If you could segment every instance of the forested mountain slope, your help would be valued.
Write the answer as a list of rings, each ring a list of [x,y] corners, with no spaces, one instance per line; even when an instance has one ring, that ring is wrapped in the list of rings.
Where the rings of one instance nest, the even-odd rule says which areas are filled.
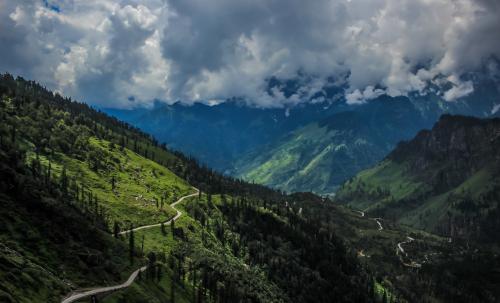
[[[144,265],[148,268],[129,289],[99,299],[111,302],[193,302],[211,300],[222,302],[318,302],[330,300],[368,302],[372,300],[373,280],[358,261],[354,253],[326,222],[316,219],[314,202],[307,216],[291,208],[292,198],[267,188],[227,177],[199,165],[195,160],[170,151],[149,136],[128,125],[84,105],[52,93],[34,82],[6,75],[0,77],[0,146],[1,168],[0,197],[1,204],[0,295],[3,302],[58,302],[72,291],[83,287],[115,285],[124,282],[131,272]],[[120,234],[130,228],[167,221],[177,212],[168,205],[180,197],[195,192],[191,185],[201,190],[199,197],[192,197],[176,206],[182,209],[181,216],[168,227],[163,225]]]
[[[157,103],[150,109],[141,108],[130,110],[104,108],[105,112],[142,129],[169,144],[170,148],[195,156],[200,161],[219,171],[231,171],[235,161],[250,150],[255,150],[270,142],[274,141],[294,129],[328,115],[339,110],[336,105],[329,107],[324,104],[301,106],[289,109],[281,108],[262,109],[247,106],[241,101],[236,99],[212,106],[198,103],[191,105],[176,103],[172,105]]]
[[[234,99],[212,106],[197,103],[191,106],[178,103],[171,105],[157,104],[152,108],[122,109],[105,109],[105,111],[146,131],[166,142],[173,148],[194,156],[211,167],[231,175],[289,191],[313,191],[319,193],[332,193],[342,182],[378,162],[390,152],[399,141],[411,139],[420,129],[431,127],[444,113],[468,115],[479,117],[490,117],[500,115],[498,104],[499,89],[498,81],[481,74],[470,75],[475,91],[453,102],[445,101],[438,86],[425,95],[414,93],[394,98],[384,95],[360,104],[346,104],[344,86],[331,87],[332,91],[324,99],[301,103],[284,108],[254,108]],[[287,97],[296,93],[292,80],[288,85],[278,84],[287,88]]]
[[[417,227],[440,233],[447,236],[470,239],[498,241],[497,235],[500,228],[499,216],[500,162],[500,119],[483,119],[461,116],[443,115],[431,130],[423,130],[413,139],[407,142],[403,142],[378,165],[362,172],[345,183],[338,192],[336,199],[358,208]]]
[[[332,193],[343,181],[380,160],[402,139],[409,139],[419,130],[431,124],[432,119],[424,118],[418,110],[406,98],[399,98],[381,97],[358,109],[337,113],[327,118],[298,129],[293,132],[278,143],[270,143],[270,147],[264,152],[260,151],[249,154],[236,164],[237,174],[245,179],[289,191],[312,191],[322,193]]]

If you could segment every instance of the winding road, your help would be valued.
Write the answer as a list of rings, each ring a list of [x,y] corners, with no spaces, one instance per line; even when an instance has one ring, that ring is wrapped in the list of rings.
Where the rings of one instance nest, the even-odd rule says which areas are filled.
[[[143,266],[138,269],[134,271],[124,283],[112,286],[102,287],[95,288],[86,290],[77,290],[71,293],[60,302],[62,303],[71,303],[83,298],[100,294],[114,291],[128,287],[132,284],[140,272],[146,271],[147,266]],[[184,196],[180,198],[175,202],[169,205],[177,212],[175,216],[171,219],[162,224],[168,225],[173,221],[176,221],[182,214],[182,212],[175,208],[176,205],[184,200],[184,199],[195,196],[199,194],[199,190],[193,187],[196,191],[195,193]],[[140,230],[147,229],[160,226],[162,223],[157,224],[146,225],[131,229],[134,231]],[[120,234],[125,234],[131,230],[127,230],[119,233]]]
[[[356,210],[354,211],[359,213],[361,217],[364,217],[365,216],[365,212],[363,211]]]
[[[383,219],[379,218],[370,218],[375,221],[376,221],[379,227],[378,230],[380,231],[384,229],[380,221]]]
[[[415,239],[411,237],[407,236],[407,240],[402,242],[397,243],[396,250],[396,256],[398,256],[401,262],[404,266],[415,268],[419,268],[423,265],[414,261],[411,261],[411,263],[406,263],[403,259],[400,253],[406,255],[404,256],[408,257],[408,254],[404,251],[403,244],[407,244],[412,242],[416,240]],[[368,219],[376,221],[378,225],[378,230],[381,231],[384,229],[381,222],[382,218],[368,218]],[[365,217],[365,212],[363,211],[357,210],[353,210],[358,213],[359,213],[361,217]],[[359,255],[364,257],[365,255],[361,253],[359,253]],[[427,254],[426,257],[427,259]]]
[[[195,193],[184,196],[180,198],[175,202],[169,205],[177,212],[175,216],[171,219],[167,221],[163,222],[164,225],[168,225],[173,221],[177,220],[182,214],[182,212],[175,208],[176,205],[184,200],[184,199],[198,195],[199,193],[198,189],[194,189],[197,191]],[[137,227],[130,230],[121,231],[119,234],[122,235],[126,234],[132,230],[135,231],[152,228],[152,227],[156,227],[161,226],[162,223],[156,223],[157,224],[146,225]]]
[[[411,237],[407,236],[407,240],[402,242],[400,242],[397,244],[396,255],[399,256],[400,260],[404,266],[409,267],[415,268],[419,268],[422,266],[421,264],[414,261],[409,262],[411,263],[406,263],[403,259],[399,252],[407,257],[408,257],[408,255],[404,250],[402,245],[405,244],[415,241],[415,239]]]
[[[380,231],[384,229],[380,221],[384,219],[380,218],[368,218],[375,221],[378,225],[378,230]],[[365,211],[357,210],[353,210],[358,213],[359,213],[361,217],[365,217]]]

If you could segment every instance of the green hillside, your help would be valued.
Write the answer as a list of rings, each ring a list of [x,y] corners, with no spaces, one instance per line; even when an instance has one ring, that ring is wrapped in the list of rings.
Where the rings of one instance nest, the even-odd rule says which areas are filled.
[[[381,223],[311,193],[287,194],[220,174],[177,152],[173,152],[143,132],[84,105],[59,96],[35,83],[7,75],[0,76],[0,221],[0,302],[57,302],[89,290],[99,302],[329,302],[384,302],[384,298],[402,302],[414,302],[421,298],[435,302],[455,301],[465,295],[473,301],[494,302],[499,296],[494,287],[495,256],[478,254],[475,248],[407,227],[402,227],[387,219]],[[110,293],[103,292],[103,288],[123,284],[134,273],[137,277],[123,288]],[[493,177],[493,173],[472,178],[469,183],[471,187]],[[397,248],[402,242],[408,254],[400,255]],[[77,302],[87,302],[92,299],[87,296]],[[469,284],[471,274],[478,283]],[[409,236],[414,238],[411,243],[403,242]],[[339,125],[331,121],[324,126]],[[444,284],[446,291],[437,292]]]
[[[500,142],[498,135],[500,128],[500,120],[496,119],[484,120],[466,117],[444,115],[431,131],[422,131],[413,140],[401,144],[383,161],[376,166],[360,173],[343,184],[336,196],[336,200],[348,204],[353,207],[412,226],[454,237],[476,238],[476,237],[493,239],[500,226],[497,221],[500,179],[500,166],[498,161],[497,152]]]
[[[418,110],[409,101],[386,97],[355,111],[346,111],[335,114],[319,122],[315,122],[295,130],[276,143],[271,143],[265,148],[261,149],[242,158],[237,164],[236,174],[249,181],[255,182],[288,191],[311,191],[324,194],[331,194],[342,182],[379,161],[403,138],[410,138],[421,128],[428,125],[428,118],[424,118]]]
[[[38,159],[42,165],[47,167],[50,162],[53,175],[60,176],[64,169],[68,180],[80,180],[79,186],[91,192],[94,201],[106,201],[101,206],[106,214],[109,223],[117,222],[124,227],[145,225],[165,221],[174,216],[175,212],[169,205],[179,197],[194,191],[189,185],[163,166],[139,155],[126,148],[122,148],[107,140],[89,136],[85,153],[87,158],[81,159],[62,153],[54,152],[53,156],[39,155]],[[35,161],[37,156],[34,152],[27,152],[27,162]]]
[[[369,275],[340,238],[322,235],[322,222],[290,212],[286,195],[262,186],[227,177],[200,165],[193,159],[169,150],[149,136],[126,124],[103,114],[85,105],[52,93],[39,85],[7,74],[0,77],[0,174],[0,217],[2,224],[0,231],[0,299],[7,302],[59,302],[73,291],[119,284],[127,280],[130,274],[146,264],[147,268],[129,287],[109,295],[98,294],[98,300],[106,302],[192,302],[208,301],[229,302],[320,302],[336,296],[342,301],[367,301],[373,286]],[[193,186],[203,191],[198,197],[187,199],[173,208],[170,204],[182,197],[195,192]],[[130,232],[128,228],[165,222],[169,223]],[[169,221],[176,213],[181,211],[177,221]]]
[[[244,173],[240,174],[244,179],[289,191],[314,191],[324,193],[332,192],[342,180],[343,176],[348,175],[352,172],[366,167],[370,161],[374,161],[385,152],[362,138],[358,138],[353,142],[344,134],[339,131],[330,131],[325,127],[321,128],[318,124],[312,124],[293,132],[283,143],[270,149],[264,153],[260,153],[250,162],[242,160],[240,170]],[[361,154],[366,155],[365,159],[361,159]]]

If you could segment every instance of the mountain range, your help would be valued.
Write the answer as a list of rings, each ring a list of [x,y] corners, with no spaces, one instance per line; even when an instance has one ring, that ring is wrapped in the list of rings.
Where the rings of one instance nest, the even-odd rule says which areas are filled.
[[[168,149],[148,134],[82,104],[48,91],[37,83],[6,74],[0,76],[0,221],[0,302],[74,302],[84,300],[107,302],[292,302],[320,302],[336,296],[341,301],[368,301],[376,285],[340,236],[335,236],[332,229],[324,230],[325,220],[312,220],[324,207],[317,203],[305,213],[299,214],[298,204],[307,203],[309,197],[289,196],[265,187],[230,178],[198,164],[196,160]],[[109,295],[110,287],[119,291]],[[385,290],[380,284],[376,289]]]
[[[83,300],[106,302],[327,302],[333,299],[339,302],[494,302],[498,301],[498,228],[498,137],[500,120],[444,115],[431,130],[421,130],[416,137],[400,144],[384,159],[383,153],[402,136],[411,137],[410,132],[431,121],[416,114],[414,105],[397,98],[381,97],[364,106],[331,109],[331,116],[294,128],[304,137],[335,144],[335,157],[345,157],[343,163],[320,157],[315,161],[346,166],[360,155],[366,155],[362,163],[351,164],[353,173],[381,157],[383,162],[342,183],[333,200],[309,192],[290,194],[220,173],[177,151],[173,151],[150,135],[127,123],[47,90],[35,82],[5,74],[0,77],[0,221],[0,301],[5,302],[75,302]],[[322,107],[317,105],[309,108],[310,117]],[[377,148],[379,153],[372,157],[369,152]]]
[[[410,139],[422,128],[429,128],[443,114],[447,113],[486,117],[499,116],[499,87],[495,81],[473,76],[475,90],[469,95],[454,102],[445,102],[438,91],[425,95],[415,94],[399,97],[380,96],[363,104],[348,105],[343,98],[329,99],[323,102],[299,104],[288,108],[256,108],[247,106],[240,100],[235,99],[213,106],[198,103],[188,106],[178,103],[171,105],[157,104],[151,109],[141,108],[129,110],[103,109],[106,113],[128,122],[153,135],[173,149],[192,155],[208,166],[230,175],[290,192],[299,191],[311,191],[322,194],[330,194],[345,180],[383,159],[399,141]],[[340,86],[335,92],[344,92]]]
[[[413,140],[400,143],[385,159],[375,166],[361,172],[342,185],[336,196],[338,202],[347,203],[351,206],[410,226],[451,237],[488,240],[497,242],[497,234],[500,229],[499,215],[500,153],[500,119],[480,119],[471,117],[443,115],[431,130],[421,130]]]

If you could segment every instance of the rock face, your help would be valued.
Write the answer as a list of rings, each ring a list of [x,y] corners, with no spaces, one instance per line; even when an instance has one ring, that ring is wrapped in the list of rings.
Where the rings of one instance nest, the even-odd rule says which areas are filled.
[[[410,141],[402,142],[379,164],[362,172],[343,184],[336,194],[336,202],[347,203],[356,208],[365,210],[373,215],[453,237],[472,239],[480,238],[486,241],[496,241],[500,226],[500,119],[481,119],[463,116],[443,115],[431,129],[421,131]]]
[[[500,155],[500,118],[485,120],[471,117],[461,116],[443,115],[431,130],[423,130],[412,140],[408,142],[402,142],[387,158],[399,163],[406,163],[411,173],[418,176],[432,184],[436,194],[444,192],[459,185],[479,170],[488,166],[497,166]]]

